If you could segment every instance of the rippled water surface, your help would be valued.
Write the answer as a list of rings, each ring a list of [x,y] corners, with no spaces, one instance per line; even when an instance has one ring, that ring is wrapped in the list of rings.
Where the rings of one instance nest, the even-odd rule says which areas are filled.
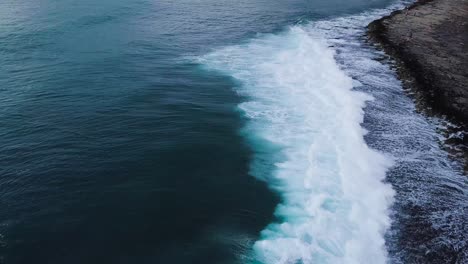
[[[0,9],[0,263],[11,264],[28,263],[295,263],[464,263],[467,259],[467,180],[460,172],[460,166],[440,150],[437,129],[440,122],[415,113],[412,101],[406,96],[383,54],[364,41],[365,26],[372,20],[403,6],[404,2],[380,0],[312,0],[243,0],[239,1],[189,0],[172,1],[126,0],[79,1],[28,0],[22,1],[2,0]]]

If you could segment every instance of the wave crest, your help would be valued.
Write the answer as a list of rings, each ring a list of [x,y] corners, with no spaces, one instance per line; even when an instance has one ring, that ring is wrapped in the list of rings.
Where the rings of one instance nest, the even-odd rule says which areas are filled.
[[[367,263],[386,263],[386,254],[384,235],[390,224],[388,209],[393,199],[394,193],[390,185],[383,183],[386,170],[393,164],[390,159],[367,146],[364,140],[365,131],[360,125],[363,121],[365,101],[372,99],[369,95],[352,90],[356,83],[341,70],[334,59],[334,53],[319,36],[305,30],[300,26],[293,26],[283,33],[263,35],[243,45],[233,46],[216,51],[201,58],[201,63],[212,69],[221,71],[240,81],[237,91],[248,99],[238,106],[250,120],[248,131],[261,139],[281,147],[276,155],[282,159],[274,164],[274,170],[267,178],[258,170],[253,170],[257,176],[267,181],[271,188],[280,193],[282,201],[276,210],[277,221],[262,231],[261,239],[254,244],[254,263]]]

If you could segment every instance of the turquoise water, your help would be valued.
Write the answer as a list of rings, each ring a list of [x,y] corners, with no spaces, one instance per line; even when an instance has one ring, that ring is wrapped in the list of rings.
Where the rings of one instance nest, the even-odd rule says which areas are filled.
[[[458,164],[439,148],[436,129],[440,122],[418,115],[386,62],[376,61],[383,55],[363,40],[365,24],[405,4],[393,1],[320,1],[275,1],[253,0],[230,1],[192,0],[170,1],[105,0],[101,1],[4,0],[0,7],[0,263],[393,263],[462,263],[466,257],[466,180],[460,176]]]

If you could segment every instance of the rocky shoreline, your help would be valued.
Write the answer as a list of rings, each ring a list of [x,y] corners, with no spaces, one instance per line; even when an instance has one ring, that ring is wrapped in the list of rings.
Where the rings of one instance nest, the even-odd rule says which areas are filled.
[[[371,40],[381,45],[385,52],[395,59],[398,66],[397,71],[405,87],[415,92],[418,105],[426,113],[444,116],[448,120],[457,124],[455,133],[462,135],[457,137],[449,137],[450,143],[460,145],[466,162],[468,158],[468,136],[465,132],[468,126],[468,0],[419,0],[412,5],[373,22],[368,27],[368,35]]]

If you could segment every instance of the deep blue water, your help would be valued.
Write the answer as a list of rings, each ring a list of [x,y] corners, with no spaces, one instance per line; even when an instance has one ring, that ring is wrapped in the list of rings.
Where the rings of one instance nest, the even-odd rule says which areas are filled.
[[[41,263],[245,263],[335,263],[332,257],[304,257],[308,253],[286,254],[285,258],[268,257],[270,237],[295,236],[302,228],[290,233],[268,224],[279,221],[289,224],[288,213],[276,210],[282,200],[284,207],[291,206],[289,184],[279,188],[283,180],[275,178],[278,162],[287,160],[289,154],[281,149],[294,149],[294,145],[274,143],[251,118],[249,110],[238,106],[259,96],[238,88],[244,86],[255,86],[266,79],[253,80],[236,69],[249,69],[248,74],[263,74],[251,61],[264,61],[268,56],[255,57],[257,51],[239,46],[258,38],[259,47],[276,40],[262,35],[282,36],[292,26],[333,19],[388,7],[393,1],[292,0],[243,0],[239,1],[191,0],[170,1],[128,0],[63,0],[2,0],[0,4],[0,264]],[[339,239],[332,243],[318,241],[327,253],[345,260],[350,257]],[[348,212],[355,200],[346,196],[329,202],[329,212]],[[242,47],[231,56],[240,59],[241,66],[225,62],[222,55],[226,47]],[[390,253],[395,252],[400,240],[390,235]],[[344,236],[362,235],[374,240],[375,234],[345,232]],[[385,223],[387,203],[377,205]],[[358,129],[358,117],[351,127],[340,127],[343,131]],[[357,176],[375,169],[355,168]],[[301,236],[301,241],[312,241],[314,234]],[[380,156],[365,152],[363,156],[379,160]],[[386,164],[381,166],[376,174],[385,175]],[[279,251],[295,247],[287,243]],[[304,102],[292,102],[289,106],[299,106]],[[273,47],[272,52],[290,45]],[[290,115],[300,119],[309,117]],[[261,239],[266,243],[255,243]]]

